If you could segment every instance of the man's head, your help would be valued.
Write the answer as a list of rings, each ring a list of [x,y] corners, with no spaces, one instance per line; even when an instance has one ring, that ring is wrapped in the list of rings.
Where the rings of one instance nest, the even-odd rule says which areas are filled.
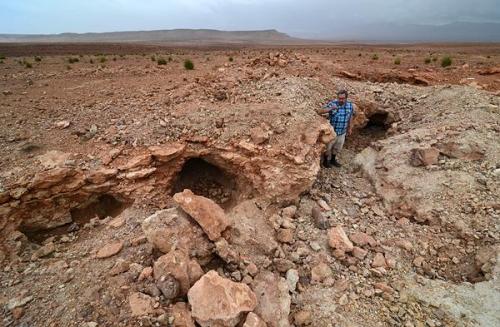
[[[348,94],[347,90],[343,90],[345,89],[341,90],[337,93],[337,95],[338,101],[340,105],[342,105],[346,102],[348,95]]]

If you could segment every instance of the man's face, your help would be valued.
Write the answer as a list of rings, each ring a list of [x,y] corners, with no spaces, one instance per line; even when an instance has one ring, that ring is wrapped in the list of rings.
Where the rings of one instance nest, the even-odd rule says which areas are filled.
[[[339,94],[338,96],[338,100],[339,104],[343,105],[346,101],[346,95],[344,94]]]

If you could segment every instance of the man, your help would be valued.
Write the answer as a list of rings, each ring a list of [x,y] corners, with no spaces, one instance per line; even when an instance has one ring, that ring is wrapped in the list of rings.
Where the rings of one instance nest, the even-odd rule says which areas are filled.
[[[344,145],[346,134],[351,134],[352,130],[351,121],[356,112],[356,107],[352,102],[347,101],[348,93],[346,90],[342,90],[337,93],[337,99],[328,102],[323,108],[318,110],[318,114],[329,114],[330,123],[333,127],[337,136],[328,144],[324,160],[324,166],[327,168],[331,168],[332,166],[341,167],[341,164],[337,161],[337,157]]]

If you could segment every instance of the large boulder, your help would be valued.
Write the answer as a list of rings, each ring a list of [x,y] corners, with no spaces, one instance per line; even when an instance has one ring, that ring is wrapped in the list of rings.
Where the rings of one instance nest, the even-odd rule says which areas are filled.
[[[231,224],[225,214],[223,209],[212,200],[204,197],[195,195],[191,190],[187,189],[182,192],[176,193],[173,197],[174,201],[195,220],[196,220],[205,232],[210,240],[214,241],[220,238],[222,232]]]
[[[176,208],[169,208],[171,209],[161,210],[146,218],[142,224],[142,228],[149,242],[151,243],[163,253],[168,253],[174,248],[183,250],[199,260],[204,263],[210,259],[214,246],[208,239],[201,228],[183,211]]]
[[[261,271],[255,278],[252,284],[252,288],[257,296],[258,304],[254,311],[257,314],[271,327],[288,327],[290,326],[288,318],[290,311],[291,297],[289,293],[289,289],[287,281],[278,275],[268,271]]]
[[[211,270],[207,273],[195,283],[188,293],[188,299],[192,309],[192,315],[200,326],[205,327],[232,327],[237,325],[242,320],[244,313],[253,311],[257,304],[256,296],[246,284],[234,282],[228,279],[219,276],[216,271]]]
[[[240,203],[229,211],[228,216],[231,222],[231,230],[229,243],[231,249],[242,256],[259,265],[265,262],[270,255],[271,257],[278,246],[274,236],[275,232],[262,210],[258,208],[254,200],[248,200]]]

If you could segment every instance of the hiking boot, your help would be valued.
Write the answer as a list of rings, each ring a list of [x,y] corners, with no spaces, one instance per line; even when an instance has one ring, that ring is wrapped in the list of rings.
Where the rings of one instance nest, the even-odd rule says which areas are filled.
[[[328,159],[328,157],[325,153],[322,158],[322,166],[325,168],[332,168],[331,162]]]
[[[341,167],[342,165],[336,160],[336,156],[334,155],[333,155],[329,163],[331,168],[331,164],[332,165],[336,167]]]

